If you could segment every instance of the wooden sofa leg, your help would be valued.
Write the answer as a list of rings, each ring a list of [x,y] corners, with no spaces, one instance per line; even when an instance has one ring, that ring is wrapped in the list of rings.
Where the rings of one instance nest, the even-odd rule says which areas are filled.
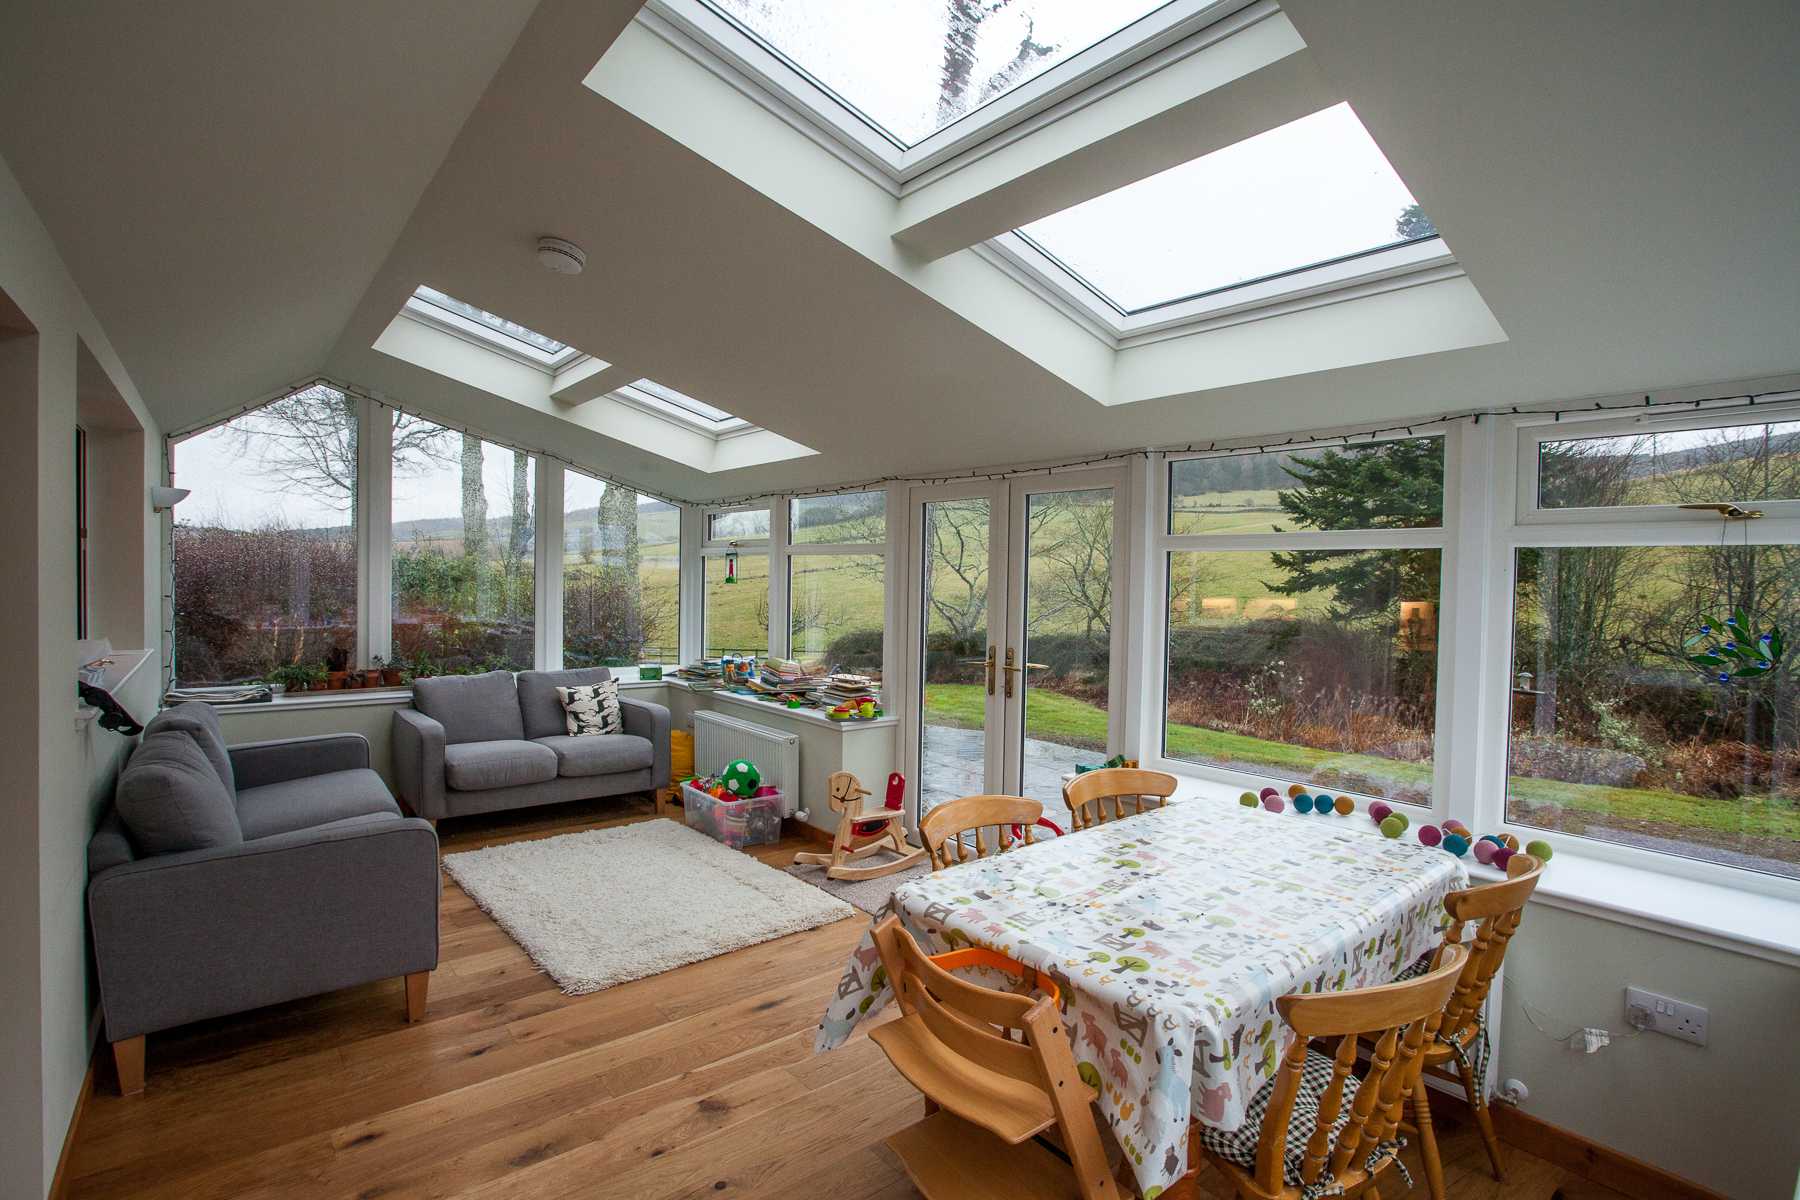
[[[418,1022],[424,1018],[426,1010],[430,975],[429,971],[413,972],[405,976],[406,1020],[410,1022]]]
[[[142,1095],[145,1089],[145,1061],[146,1039],[145,1034],[111,1043],[121,1095],[129,1097]]]

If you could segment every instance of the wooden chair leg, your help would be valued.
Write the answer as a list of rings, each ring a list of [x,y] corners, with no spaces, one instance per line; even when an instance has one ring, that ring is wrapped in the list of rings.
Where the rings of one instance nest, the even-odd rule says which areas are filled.
[[[146,1038],[144,1034],[111,1043],[121,1094],[128,1097],[142,1095],[145,1089],[145,1060]]]
[[[405,1003],[406,1021],[417,1022],[423,1019],[426,1011],[430,976],[430,971],[421,971],[405,975]]]
[[[1416,1081],[1413,1091],[1412,1104],[1429,1194],[1432,1200],[1446,1200],[1445,1183],[1441,1158],[1430,1111],[1426,1085],[1422,1078]]]
[[[1477,1084],[1468,1065],[1459,1060],[1458,1067],[1469,1103],[1473,1111],[1490,1161],[1492,1177],[1502,1183],[1505,1178],[1500,1146],[1483,1090]]]

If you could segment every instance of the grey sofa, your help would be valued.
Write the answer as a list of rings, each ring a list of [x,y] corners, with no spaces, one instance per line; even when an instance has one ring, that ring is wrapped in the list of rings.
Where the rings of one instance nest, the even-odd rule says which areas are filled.
[[[330,735],[226,747],[217,713],[208,705],[190,702],[154,717],[122,770],[110,805],[88,847],[88,904],[103,1017],[125,1094],[142,1092],[145,1035],[192,1022],[390,977],[406,977],[406,1016],[413,1021],[423,1015],[429,975],[438,961],[438,844],[430,823],[405,817],[369,763],[368,743],[360,735]]]
[[[413,685],[414,709],[396,709],[393,718],[393,770],[400,797],[414,815],[432,819],[661,789],[670,779],[670,716],[663,705],[621,697],[624,733],[576,737],[567,735],[565,715],[555,688],[599,683],[612,677],[606,667],[553,672],[524,671],[515,676],[505,671],[417,680]]]

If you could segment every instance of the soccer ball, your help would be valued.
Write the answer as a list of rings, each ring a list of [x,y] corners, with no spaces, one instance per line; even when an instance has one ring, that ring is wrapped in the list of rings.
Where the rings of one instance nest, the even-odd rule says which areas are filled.
[[[733,761],[726,766],[721,778],[726,791],[734,798],[745,798],[753,796],[761,784],[761,776],[758,767],[747,759],[739,759]]]

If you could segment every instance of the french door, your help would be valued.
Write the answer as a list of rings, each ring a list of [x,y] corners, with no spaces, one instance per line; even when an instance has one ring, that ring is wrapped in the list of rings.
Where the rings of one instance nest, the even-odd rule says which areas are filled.
[[[1122,578],[1124,472],[1108,470],[911,489],[910,699],[906,729],[915,821],[938,803],[985,792],[1021,795],[1043,802],[1048,818],[1067,828],[1060,783],[1076,764],[1107,758],[1121,742],[1121,720],[1112,696],[1121,693],[1121,623],[1114,620]]]

